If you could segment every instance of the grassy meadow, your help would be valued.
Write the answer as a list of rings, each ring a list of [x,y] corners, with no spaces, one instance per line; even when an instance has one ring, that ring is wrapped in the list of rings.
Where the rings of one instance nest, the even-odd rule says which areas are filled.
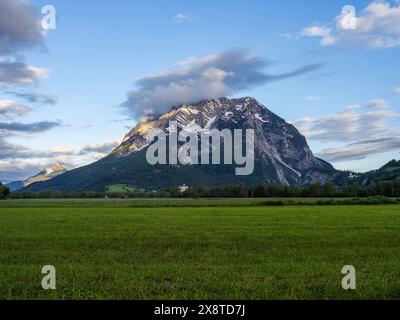
[[[260,200],[251,199],[211,200],[63,200],[14,200],[0,201],[0,299],[396,299],[400,298],[400,205],[384,205],[322,206],[314,205],[270,206],[260,205]],[[357,290],[349,292],[341,289],[341,270],[344,265],[354,265],[357,271]],[[41,287],[41,270],[44,265],[54,265],[57,271],[57,290],[44,291]]]

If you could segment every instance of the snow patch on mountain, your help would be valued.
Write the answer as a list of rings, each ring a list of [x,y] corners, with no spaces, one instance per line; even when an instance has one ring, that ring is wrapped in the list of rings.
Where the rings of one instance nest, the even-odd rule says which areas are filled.
[[[257,113],[254,115],[257,120],[259,120],[264,123],[266,123],[270,122],[265,120]]]

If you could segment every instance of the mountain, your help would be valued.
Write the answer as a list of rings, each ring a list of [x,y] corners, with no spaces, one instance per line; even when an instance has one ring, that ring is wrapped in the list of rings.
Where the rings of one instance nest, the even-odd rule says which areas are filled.
[[[11,182],[5,185],[11,190],[9,191],[15,191],[19,190],[24,187],[24,185],[23,181],[14,181],[12,182]]]
[[[28,186],[34,183],[39,182],[47,181],[68,171],[62,164],[58,163],[56,163],[56,164],[49,168],[44,169],[36,175],[32,176],[27,179],[23,181],[15,181],[8,184],[7,183],[7,187],[12,191],[15,191]]]
[[[356,183],[362,186],[367,186],[374,183],[387,181],[391,181],[395,180],[400,177],[400,161],[392,160],[380,168],[376,170],[374,170],[364,173],[357,174],[353,174],[353,175],[350,179],[352,183]],[[349,179],[346,180],[349,182]]]
[[[51,190],[70,191],[104,191],[110,186],[118,184],[124,184],[152,190],[179,186],[185,184],[191,187],[196,186],[210,186],[241,183],[254,184],[262,182],[285,185],[305,184],[317,181],[324,182],[333,178],[337,172],[330,164],[314,156],[308,145],[306,140],[293,125],[288,123],[251,97],[236,99],[225,98],[206,100],[193,104],[185,104],[174,107],[168,112],[152,119],[138,124],[125,136],[121,144],[108,156],[90,165],[72,170],[51,180],[32,184],[23,189],[29,191]],[[236,165],[149,165],[146,160],[146,152],[149,146],[145,136],[153,129],[160,129],[168,135],[168,128],[170,121],[177,121],[178,131],[184,130],[195,132],[202,132],[214,129],[255,129],[255,161],[253,174],[246,176],[235,176]]]

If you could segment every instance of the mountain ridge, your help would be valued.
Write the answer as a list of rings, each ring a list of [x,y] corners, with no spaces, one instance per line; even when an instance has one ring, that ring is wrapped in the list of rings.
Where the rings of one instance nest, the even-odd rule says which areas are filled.
[[[23,189],[29,191],[36,191],[52,189],[66,191],[103,191],[110,185],[124,183],[148,189],[160,189],[185,184],[189,186],[208,186],[241,183],[253,184],[264,182],[271,184],[292,185],[319,181],[323,183],[331,179],[337,172],[329,163],[314,156],[304,136],[293,126],[251,97],[234,99],[223,98],[203,100],[193,104],[184,104],[172,107],[168,112],[148,120],[139,123],[127,133],[119,146],[112,151],[110,155],[94,163],[63,174],[48,181],[35,183]],[[255,169],[252,175],[245,177],[235,176],[233,172],[234,166],[224,165],[193,165],[185,166],[177,165],[165,166],[159,165],[151,166],[146,161],[145,152],[149,145],[146,136],[152,129],[159,129],[167,133],[170,121],[176,121],[179,130],[191,130],[195,132],[215,129],[219,130],[228,129],[255,129]]]
[[[11,191],[15,191],[28,186],[34,183],[46,181],[51,179],[68,171],[61,163],[55,163],[54,165],[48,168],[45,168],[38,173],[24,180],[11,182],[6,185]]]
[[[363,187],[379,182],[392,181],[400,177],[400,161],[393,159],[377,169],[362,173],[352,173],[352,177],[347,179],[346,182],[350,182],[355,183]]]

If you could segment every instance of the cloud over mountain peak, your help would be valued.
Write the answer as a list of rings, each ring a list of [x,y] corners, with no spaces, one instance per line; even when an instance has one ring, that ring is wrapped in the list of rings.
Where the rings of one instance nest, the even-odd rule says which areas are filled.
[[[290,78],[320,69],[320,64],[306,65],[292,71],[276,74],[269,74],[264,71],[271,63],[266,60],[258,57],[245,50],[236,50],[185,59],[177,63],[168,71],[146,75],[136,80],[134,90],[127,92],[127,99],[122,105],[128,112],[136,118],[145,118],[150,115],[163,113],[172,105],[195,102],[204,99],[209,99],[232,95],[242,90],[247,89],[270,82]]]

